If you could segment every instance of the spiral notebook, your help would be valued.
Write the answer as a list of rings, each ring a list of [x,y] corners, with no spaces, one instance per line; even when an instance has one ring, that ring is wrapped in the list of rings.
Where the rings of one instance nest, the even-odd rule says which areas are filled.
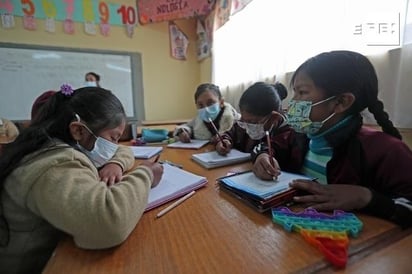
[[[251,159],[250,153],[246,153],[235,149],[232,149],[228,154],[223,156],[218,154],[216,151],[207,152],[195,154],[192,155],[192,159],[204,167],[209,169],[228,165],[245,162]]]
[[[172,166],[168,164],[164,164],[164,172],[161,180],[157,186],[151,189],[149,193],[148,204],[145,210],[146,211],[150,210],[166,203],[170,201],[178,198],[194,190],[201,188],[207,184],[207,180],[206,178],[184,170],[180,168]]]
[[[163,148],[164,147],[158,146],[160,147],[150,146],[132,146],[130,147],[136,159],[148,159],[162,152]]]

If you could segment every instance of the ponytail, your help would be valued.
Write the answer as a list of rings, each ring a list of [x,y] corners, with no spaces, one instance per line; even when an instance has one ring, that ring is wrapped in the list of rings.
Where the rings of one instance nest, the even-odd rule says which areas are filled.
[[[384,132],[392,136],[401,140],[402,140],[402,137],[400,133],[397,128],[393,125],[392,121],[389,119],[389,115],[384,111],[384,106],[382,102],[378,99],[376,99],[375,102],[370,103],[369,107],[368,105],[368,110],[374,115],[375,119]]]

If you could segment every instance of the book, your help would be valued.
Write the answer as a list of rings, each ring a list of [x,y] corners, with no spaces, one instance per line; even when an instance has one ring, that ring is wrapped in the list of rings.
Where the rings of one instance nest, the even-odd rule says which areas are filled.
[[[246,153],[235,149],[233,149],[226,155],[220,155],[215,151],[200,153],[192,155],[192,159],[204,167],[209,169],[238,163],[245,162],[250,160],[250,153]]]
[[[166,203],[172,200],[179,198],[192,191],[201,188],[207,184],[207,180],[206,178],[184,170],[180,168],[172,166],[168,164],[164,164],[164,172],[161,179],[159,183],[156,187],[152,188],[149,193],[148,204],[145,211],[148,211]]]
[[[166,146],[172,148],[193,149],[199,149],[209,143],[209,140],[202,140],[192,139],[190,143],[184,143],[180,141],[175,142],[168,145]]]
[[[135,158],[140,159],[148,159],[162,152],[163,148],[164,147],[146,146],[130,146]]]
[[[275,181],[269,181],[263,180],[255,176],[252,171],[248,171],[241,173],[227,176],[217,179],[220,189],[234,196],[258,210],[258,211],[263,212],[273,207],[281,205],[291,201],[293,197],[299,194],[297,190],[289,187],[289,183],[296,179],[301,179],[310,180],[312,179],[304,175],[291,173],[283,171],[281,173]]]

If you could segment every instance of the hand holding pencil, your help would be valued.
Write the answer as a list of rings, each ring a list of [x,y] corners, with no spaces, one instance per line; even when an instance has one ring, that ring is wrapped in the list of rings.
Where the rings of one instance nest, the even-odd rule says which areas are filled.
[[[223,139],[217,128],[211,118],[208,118],[209,121],[213,128],[218,139],[217,143],[215,148],[219,155],[225,155],[230,152],[231,148],[231,144],[230,144],[229,140]]]
[[[141,166],[142,165],[147,167],[152,170],[153,176],[152,188],[158,185],[162,177],[164,168],[163,167],[158,161],[160,157],[160,154],[159,153],[153,161],[146,160],[141,162]]]

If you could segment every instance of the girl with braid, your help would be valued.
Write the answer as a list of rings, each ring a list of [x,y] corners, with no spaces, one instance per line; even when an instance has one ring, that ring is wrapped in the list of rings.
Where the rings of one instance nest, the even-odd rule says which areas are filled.
[[[254,155],[254,171],[257,176],[264,179],[271,179],[270,175],[280,170],[305,174],[314,178],[318,178],[318,182],[298,180],[292,182],[291,187],[305,191],[303,195],[294,197],[295,202],[302,203],[318,210],[325,211],[337,209],[352,211],[357,210],[386,219],[406,227],[412,226],[412,152],[401,140],[401,135],[393,125],[384,109],[383,103],[378,99],[378,82],[376,72],[368,59],[359,53],[348,51],[333,51],[319,54],[300,65],[292,77],[291,84],[294,90],[294,96],[290,102],[287,113],[289,124],[294,130],[282,142],[278,140],[272,146],[275,163],[275,168],[270,164],[267,147]],[[366,108],[372,113],[383,132],[364,127],[360,113]]]

